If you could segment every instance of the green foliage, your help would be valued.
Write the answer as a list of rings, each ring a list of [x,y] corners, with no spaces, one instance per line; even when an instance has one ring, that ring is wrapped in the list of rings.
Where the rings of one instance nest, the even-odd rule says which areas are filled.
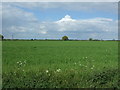
[[[94,39],[90,38],[89,37],[89,41],[92,41]]]
[[[4,36],[0,34],[0,39],[2,39],[3,41],[4,37]]]
[[[63,36],[62,39],[63,40],[65,41],[69,40],[67,36]]]
[[[4,41],[3,44],[3,54],[2,58],[3,58],[2,64],[3,68],[3,84],[3,88],[55,88],[105,88],[119,88],[118,83],[118,74],[117,70],[118,66],[118,42],[114,41],[98,41],[100,42],[94,41],[66,41],[68,42],[56,41]]]
[[[41,70],[42,71],[37,71],[23,72],[22,70],[18,71],[12,72],[3,73],[4,77],[3,78],[3,88],[16,88],[14,87],[23,88],[71,88],[69,87],[76,88],[83,88],[87,87],[92,88],[120,88],[117,86],[118,74],[115,69],[111,70],[113,69],[100,72],[93,72],[96,74],[90,73],[85,73],[83,74],[78,72],[80,71],[76,70],[68,70],[66,71],[64,70],[60,72],[56,72],[53,70],[49,70],[49,71],[47,74],[46,72]]]

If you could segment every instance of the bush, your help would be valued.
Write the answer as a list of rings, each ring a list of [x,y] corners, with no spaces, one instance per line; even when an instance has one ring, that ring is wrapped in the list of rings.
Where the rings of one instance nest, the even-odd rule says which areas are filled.
[[[90,38],[89,37],[89,41],[92,41],[94,39]]]
[[[67,41],[65,40],[69,40],[67,36],[63,36],[62,39],[62,40]]]

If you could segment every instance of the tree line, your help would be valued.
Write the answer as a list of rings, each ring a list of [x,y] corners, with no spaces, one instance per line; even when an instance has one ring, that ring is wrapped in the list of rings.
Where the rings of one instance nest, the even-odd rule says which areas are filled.
[[[8,41],[9,40],[15,40],[13,41],[22,40],[34,41],[38,41],[36,40],[41,41],[105,41],[107,40],[102,40],[90,38],[87,40],[83,40],[73,39],[69,39],[69,37],[68,36],[64,36],[60,39],[4,39],[4,36],[0,34],[0,40]],[[115,39],[111,40],[108,41],[115,41]]]

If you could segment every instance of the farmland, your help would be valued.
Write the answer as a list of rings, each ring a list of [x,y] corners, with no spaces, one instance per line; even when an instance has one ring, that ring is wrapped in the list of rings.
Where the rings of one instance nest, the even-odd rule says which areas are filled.
[[[118,65],[118,42],[116,41],[3,41],[2,45],[3,45],[2,55],[3,81],[3,88],[54,88],[118,88],[118,75],[117,71]]]

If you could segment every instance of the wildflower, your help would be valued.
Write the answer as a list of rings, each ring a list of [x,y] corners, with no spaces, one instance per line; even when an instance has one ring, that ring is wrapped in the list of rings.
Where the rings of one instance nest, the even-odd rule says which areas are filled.
[[[76,66],[76,63],[75,64]]]
[[[22,62],[18,64],[20,65],[18,66],[22,66]]]
[[[46,74],[47,73],[50,71],[46,70]]]
[[[93,69],[93,68],[94,67],[90,68]]]
[[[60,72],[61,70],[62,69],[57,69],[57,72]]]
[[[26,60],[23,62],[26,63]]]

